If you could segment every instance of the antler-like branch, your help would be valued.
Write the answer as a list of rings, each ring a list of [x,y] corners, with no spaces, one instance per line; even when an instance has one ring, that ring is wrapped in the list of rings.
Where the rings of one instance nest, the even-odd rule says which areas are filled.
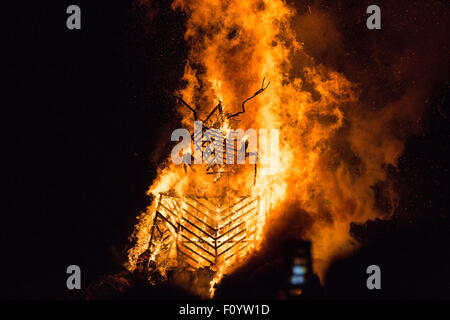
[[[196,109],[194,109],[180,97],[171,93],[170,94],[170,95],[177,99],[182,103],[190,110],[191,110],[194,116],[194,120],[197,120],[198,118],[197,114],[195,110]]]
[[[255,97],[259,94],[266,90],[270,83],[270,80],[264,88],[265,77],[264,79],[263,77],[262,85],[260,89],[254,93],[254,95],[246,99],[242,104],[242,111],[240,111],[236,113],[229,116],[228,115],[228,119],[229,119],[243,113],[245,113],[245,109],[244,107],[245,103]]]

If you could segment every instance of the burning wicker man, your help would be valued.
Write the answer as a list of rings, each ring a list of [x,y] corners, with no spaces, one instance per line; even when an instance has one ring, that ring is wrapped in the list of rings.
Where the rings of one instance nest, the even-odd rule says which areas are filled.
[[[182,194],[173,190],[153,195],[156,204],[149,227],[149,240],[147,249],[138,258],[137,269],[146,272],[150,281],[154,283],[161,279],[167,278],[172,270],[183,270],[192,272],[207,271],[211,283],[220,278],[256,245],[262,233],[261,218],[264,222],[267,211],[265,204],[267,195],[250,192],[234,182],[245,179],[245,183],[255,185],[258,171],[258,153],[248,137],[229,129],[231,119],[245,112],[245,103],[265,91],[269,84],[263,79],[261,88],[242,102],[242,111],[232,114],[225,112],[221,101],[212,109],[205,119],[200,119],[195,109],[185,102],[181,96],[172,95],[192,112],[194,119],[194,129],[189,138],[176,162],[183,165],[191,187]],[[247,158],[252,166],[232,166],[236,157],[239,164]],[[199,187],[199,182],[207,186],[208,192],[202,192]],[[194,145],[194,153],[190,153],[192,140]],[[174,153],[179,156],[179,149]],[[237,144],[235,148],[235,137]]]

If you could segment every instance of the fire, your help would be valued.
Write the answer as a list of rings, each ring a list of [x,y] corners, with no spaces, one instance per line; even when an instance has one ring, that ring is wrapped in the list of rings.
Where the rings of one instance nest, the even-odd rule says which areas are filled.
[[[402,141],[390,135],[381,128],[392,119],[393,110],[388,108],[364,114],[359,110],[358,87],[341,74],[314,62],[313,58],[308,56],[297,39],[291,23],[296,11],[281,0],[176,0],[172,4],[173,10],[183,10],[188,16],[185,38],[190,47],[184,74],[187,86],[178,93],[204,120],[214,106],[221,102],[224,114],[233,114],[240,111],[242,101],[252,95],[264,78],[271,81],[268,89],[245,105],[245,113],[222,121],[218,130],[225,132],[236,124],[241,128],[279,129],[279,164],[275,175],[262,175],[258,173],[254,183],[253,170],[237,170],[216,180],[204,170],[193,165],[191,170],[167,161],[158,171],[158,175],[148,191],[154,198],[152,205],[140,216],[134,235],[135,245],[129,252],[129,269],[134,271],[139,257],[148,249],[161,194],[169,194],[179,197],[193,196],[204,199],[218,197],[247,195],[259,199],[255,225],[256,240],[252,246],[240,252],[240,256],[214,266],[214,275],[210,283],[210,294],[214,294],[214,287],[225,274],[229,273],[250,254],[263,245],[265,230],[272,227],[267,218],[274,218],[282,212],[295,209],[309,215],[313,221],[304,234],[298,236],[312,240],[314,264],[317,272],[322,275],[333,256],[350,252],[355,246],[349,235],[349,222],[364,222],[372,218],[389,216],[392,212],[385,212],[375,206],[373,185],[386,180],[385,165],[395,165],[402,150]],[[182,126],[193,131],[193,113],[181,103],[178,111],[183,115]],[[158,260],[159,246],[154,248],[150,260]],[[394,193],[388,189],[390,199],[395,199]]]

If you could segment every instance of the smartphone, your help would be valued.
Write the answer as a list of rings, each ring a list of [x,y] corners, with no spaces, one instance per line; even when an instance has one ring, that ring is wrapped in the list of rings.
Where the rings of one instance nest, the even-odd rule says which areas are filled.
[[[287,290],[289,295],[301,295],[309,283],[313,274],[311,254],[311,243],[308,241],[290,241],[286,243],[287,278],[286,283]]]

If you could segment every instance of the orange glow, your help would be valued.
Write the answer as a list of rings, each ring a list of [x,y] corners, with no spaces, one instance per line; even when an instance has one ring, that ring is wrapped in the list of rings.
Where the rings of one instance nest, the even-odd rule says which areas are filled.
[[[322,277],[333,257],[348,253],[356,246],[349,234],[349,222],[362,222],[378,217],[388,217],[392,212],[384,212],[376,207],[372,186],[386,179],[385,164],[395,165],[404,143],[383,130],[384,125],[390,121],[393,111],[388,108],[364,114],[359,111],[358,88],[341,74],[315,62],[305,51],[297,39],[291,23],[295,15],[295,10],[281,0],[174,0],[173,9],[184,11],[188,16],[185,38],[190,48],[184,74],[188,86],[177,92],[203,119],[220,100],[227,114],[239,112],[242,101],[259,89],[263,77],[271,82],[268,89],[246,104],[246,112],[224,123],[222,129],[230,128],[279,129],[280,161],[277,174],[269,176],[258,175],[254,186],[252,170],[238,170],[216,181],[202,169],[185,171],[183,165],[174,165],[168,160],[159,168],[157,177],[149,189],[148,194],[172,192],[178,196],[216,197],[224,194],[236,196],[247,194],[253,196],[270,195],[269,200],[260,202],[261,207],[257,222],[258,243],[231,264],[224,263],[218,266],[211,284],[211,295],[223,275],[232,272],[234,266],[243,262],[246,256],[265,245],[264,235],[273,225],[268,223],[269,213],[272,223],[276,224],[276,217],[287,210],[302,212],[310,216],[313,223],[299,237],[312,241],[315,271]],[[135,270],[138,257],[148,248],[151,227],[157,204],[154,200],[152,205],[140,216],[134,235],[135,245],[129,252],[129,270]],[[181,126],[193,131],[193,113],[180,104],[179,111],[183,117]],[[390,199],[395,199],[394,193],[390,191]]]

